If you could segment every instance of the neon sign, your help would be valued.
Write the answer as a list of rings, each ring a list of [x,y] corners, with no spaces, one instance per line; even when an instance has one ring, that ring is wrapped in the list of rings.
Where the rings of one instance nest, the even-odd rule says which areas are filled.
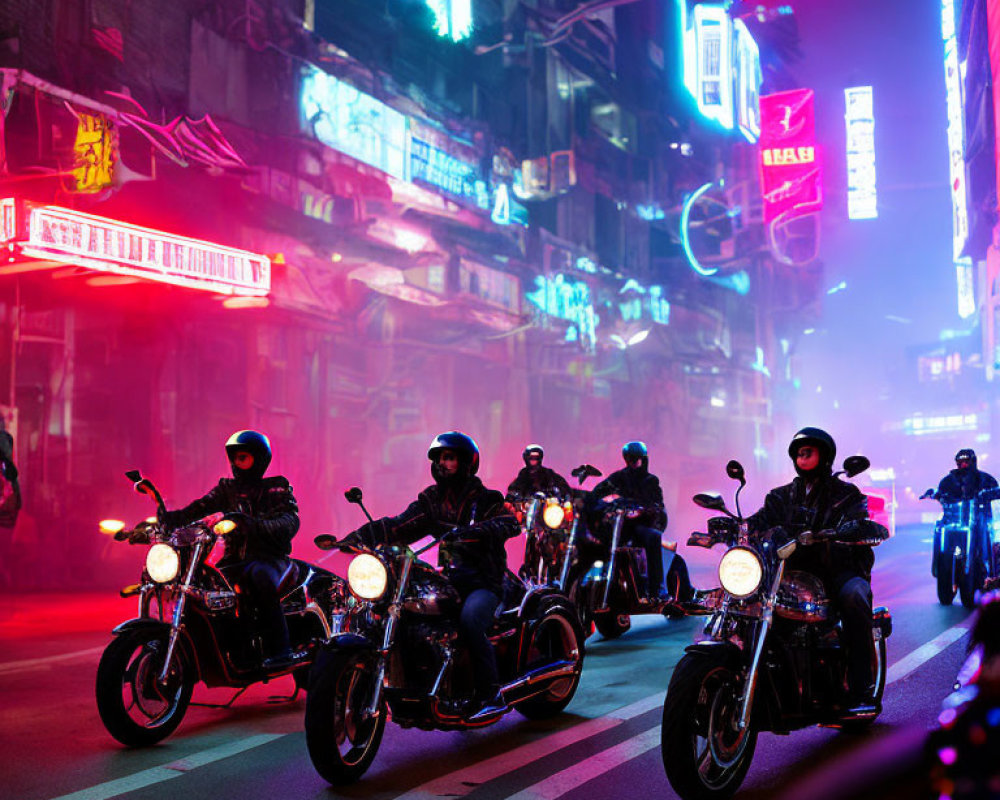
[[[877,204],[874,135],[873,97],[871,85],[845,89],[847,137],[846,151],[848,174],[848,215],[850,219],[868,219],[877,218]]]
[[[465,161],[413,135],[410,141],[410,180],[415,181],[422,181],[455,195],[472,199],[483,208],[489,208],[485,182],[479,178],[477,165]]]
[[[408,132],[408,120],[403,114],[348,84],[314,67],[308,67],[304,74],[300,104],[303,116],[303,129],[328,146],[399,179],[406,179],[407,165],[406,155]]]
[[[947,131],[953,212],[953,258],[957,260],[961,255],[969,234],[965,170],[964,135],[964,112],[962,98],[962,80],[958,55],[955,25],[954,0],[942,0],[942,36],[944,43],[944,60],[946,83],[947,111]]]
[[[734,128],[732,47],[733,33],[732,23],[724,6],[700,4],[695,6],[693,14],[693,40],[695,57],[694,94],[700,113],[707,118],[715,120],[725,129]]]
[[[958,313],[961,318],[967,318],[975,314],[976,308],[972,262],[971,257],[965,256],[955,260],[956,277],[958,292]]]
[[[758,140],[760,133],[759,91],[762,79],[759,50],[758,46],[742,20],[736,19],[733,24],[736,48],[736,108],[738,125],[745,138],[753,144]]]
[[[762,161],[765,166],[776,166],[798,164],[807,164],[815,162],[815,147],[809,146],[802,147],[768,148],[761,150]]]
[[[566,335],[567,341],[578,341],[590,352],[595,348],[598,319],[593,306],[590,287],[587,283],[571,279],[561,274],[553,276],[536,276],[535,281],[536,290],[526,293],[527,300],[548,315],[571,323]]]
[[[471,0],[425,0],[435,17],[435,31],[439,36],[449,38],[456,42],[465,39],[471,34],[473,27]]]
[[[270,291],[270,260],[264,256],[199,240],[183,237],[54,206],[34,206],[7,199],[2,201],[5,221],[4,242],[13,255],[66,264],[73,264],[100,271],[132,276],[219,293],[264,296]],[[13,265],[9,270],[24,271],[21,265]]]

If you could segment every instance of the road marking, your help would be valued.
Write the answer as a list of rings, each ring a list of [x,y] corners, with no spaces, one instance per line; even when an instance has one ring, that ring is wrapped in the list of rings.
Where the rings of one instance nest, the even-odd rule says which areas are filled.
[[[910,653],[889,667],[887,671],[887,685],[899,680],[905,677],[968,633],[968,625],[972,623],[969,617],[965,622],[947,629],[930,641]]]
[[[45,657],[19,661],[0,663],[0,675],[4,675],[22,671],[34,669],[63,661],[75,660],[95,654],[103,652],[104,647],[98,647]]]
[[[663,692],[653,694],[601,717],[595,718],[521,746],[512,750],[450,773],[423,784],[395,798],[395,800],[428,800],[432,798],[465,796],[481,785],[548,756],[561,749],[608,730],[649,711],[662,706]]]
[[[601,752],[515,794],[507,797],[506,800],[554,800],[618,766],[658,747],[660,743],[660,726],[657,726]]]
[[[283,737],[288,734],[259,734],[202,751],[168,764],[156,767],[56,798],[53,800],[104,800],[144,788],[154,784],[178,777],[195,768],[224,759]]]

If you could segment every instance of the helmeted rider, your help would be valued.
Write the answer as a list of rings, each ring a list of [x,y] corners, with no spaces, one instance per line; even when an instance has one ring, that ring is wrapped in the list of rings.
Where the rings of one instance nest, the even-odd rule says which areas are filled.
[[[937,494],[941,499],[956,500],[972,499],[983,489],[998,488],[998,482],[992,475],[978,469],[978,461],[975,451],[970,448],[963,448],[957,452],[955,458],[956,468],[951,470],[939,483]]]
[[[767,494],[763,508],[748,518],[750,531],[767,535],[779,544],[803,533],[835,530],[837,541],[821,540],[800,546],[786,562],[786,570],[800,570],[816,576],[823,582],[828,595],[836,603],[842,623],[848,661],[849,713],[863,713],[872,707],[874,687],[873,662],[871,569],[875,561],[872,546],[861,544],[846,544],[841,542],[879,542],[889,537],[887,529],[869,518],[866,498],[856,486],[832,475],[837,446],[832,437],[822,429],[805,426],[794,435],[787,450],[798,476],[790,483],[773,489]]]
[[[602,525],[600,519],[612,506],[611,497],[616,496],[641,506],[641,513],[622,530],[626,541],[644,547],[647,560],[647,592],[651,600],[688,601],[694,596],[685,560],[673,550],[666,550],[661,546],[662,534],[669,523],[659,479],[648,468],[648,449],[642,441],[630,441],[623,446],[622,451],[625,467],[611,474],[592,489],[588,497],[587,505],[593,523],[590,529],[610,535],[606,523]]]
[[[298,507],[288,480],[282,476],[263,477],[273,457],[270,442],[264,434],[251,430],[241,430],[231,435],[225,446],[233,477],[223,479],[204,496],[181,509],[162,513],[161,523],[173,529],[204,518],[210,526],[224,518],[233,520],[238,526],[226,537],[223,557],[218,563],[219,568],[246,593],[257,611],[264,656],[263,668],[270,671],[293,665],[306,656],[304,652],[293,652],[278,592],[282,577],[290,566],[291,541],[299,529]]]
[[[539,492],[549,495],[554,495],[567,500],[571,494],[570,485],[560,474],[550,468],[543,466],[544,450],[540,444],[529,444],[523,449],[522,456],[525,465],[510,484],[507,489],[507,499],[516,499],[529,497]]]
[[[476,695],[468,716],[481,718],[502,713],[507,707],[501,694],[495,653],[487,634],[501,600],[506,564],[505,541],[519,533],[518,525],[499,491],[487,489],[476,475],[480,462],[480,451],[472,437],[457,431],[448,431],[435,437],[428,450],[434,484],[425,488],[401,514],[369,522],[344,538],[348,543],[353,539],[370,546],[382,543],[411,543],[428,536],[436,537],[446,534],[439,547],[438,559],[445,575],[462,597],[462,605],[458,622],[460,632],[472,656]]]

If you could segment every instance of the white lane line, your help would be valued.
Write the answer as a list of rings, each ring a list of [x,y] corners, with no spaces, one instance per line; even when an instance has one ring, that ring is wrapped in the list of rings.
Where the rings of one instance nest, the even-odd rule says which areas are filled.
[[[0,675],[4,675],[27,670],[31,670],[59,662],[79,659],[103,652],[104,647],[98,647],[68,653],[32,659],[0,663]]]
[[[432,798],[465,796],[481,785],[550,755],[563,748],[610,729],[651,710],[662,707],[663,692],[651,695],[602,717],[595,718],[521,746],[512,750],[442,776],[419,786],[395,798],[395,800],[428,800]]]
[[[508,800],[554,800],[618,766],[642,755],[652,749],[659,747],[660,741],[660,729],[658,725],[570,767],[505,799]]]
[[[970,619],[965,622],[947,629],[930,641],[910,653],[889,667],[887,673],[887,685],[902,679],[944,650],[969,632],[968,625],[972,623]]]
[[[265,744],[282,737],[287,734],[259,734],[193,754],[183,759],[161,766],[150,768],[119,779],[110,781],[56,798],[53,800],[105,800],[180,776],[191,770]]]
[[[504,800],[554,800],[626,762],[640,756],[659,745],[661,727],[657,725],[615,746],[571,766],[515,794],[508,796]],[[887,685],[901,679],[938,654],[969,632],[967,625],[961,624],[946,630],[929,642],[910,653],[891,666],[887,672]]]

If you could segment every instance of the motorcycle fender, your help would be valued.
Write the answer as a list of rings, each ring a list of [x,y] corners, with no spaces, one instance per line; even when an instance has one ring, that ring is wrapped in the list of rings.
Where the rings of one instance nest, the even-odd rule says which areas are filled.
[[[696,654],[713,655],[724,653],[726,658],[737,664],[741,661],[742,652],[734,643],[727,641],[706,640],[701,642],[694,643],[685,648],[686,653]]]
[[[541,589],[528,594],[519,610],[518,617],[523,620],[528,619],[537,614],[539,609],[544,606],[546,610],[554,606],[560,606],[569,613],[575,614],[575,610],[570,600],[555,590]]]
[[[168,637],[172,626],[166,622],[150,618],[138,617],[121,623],[112,630],[113,636],[118,636],[135,631],[150,630],[161,632]],[[182,626],[178,640],[178,644],[184,656],[195,668],[195,674],[200,676],[202,666],[199,661],[189,635]]]

